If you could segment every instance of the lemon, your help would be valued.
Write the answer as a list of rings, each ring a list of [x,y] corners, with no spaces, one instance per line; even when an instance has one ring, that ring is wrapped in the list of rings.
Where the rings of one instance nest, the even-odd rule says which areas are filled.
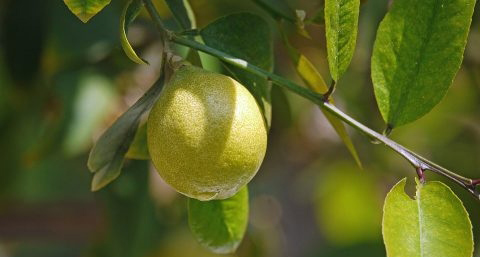
[[[162,178],[179,192],[189,197],[201,200],[224,199],[232,196],[253,178],[260,166],[265,155],[267,143],[267,130],[260,110],[254,98],[245,87],[230,77],[208,71],[189,65],[180,68],[175,72],[152,109],[147,122],[147,135],[148,149],[153,163]]]

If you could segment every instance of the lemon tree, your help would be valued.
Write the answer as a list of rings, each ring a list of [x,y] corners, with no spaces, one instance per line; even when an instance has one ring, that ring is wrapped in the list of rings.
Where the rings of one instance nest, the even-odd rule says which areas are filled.
[[[270,36],[264,37],[273,27],[254,14],[237,13],[220,18],[201,29],[196,28],[193,9],[186,1],[165,0],[182,31],[176,32],[167,28],[151,0],[126,1],[121,24],[121,42],[127,55],[139,64],[146,65],[129,43],[126,35],[127,27],[141,8],[145,7],[159,31],[159,42],[163,46],[160,79],[101,136],[91,152],[88,165],[93,174],[92,190],[97,191],[119,177],[125,156],[132,157],[139,153],[148,156],[162,178],[177,191],[189,198],[188,216],[192,233],[202,245],[217,253],[232,253],[240,244],[248,223],[248,195],[246,186],[259,170],[266,153],[271,106],[270,85],[275,84],[318,105],[329,117],[330,121],[338,128],[342,122],[365,135],[375,143],[382,143],[407,160],[419,177],[416,193],[413,199],[404,193],[405,180],[397,184],[386,197],[382,226],[385,245],[389,256],[471,256],[473,250],[472,229],[468,214],[459,199],[444,183],[426,181],[425,171],[432,171],[459,185],[480,200],[479,179],[468,178],[440,166],[388,138],[388,134],[396,127],[410,123],[427,114],[445,95],[461,65],[475,4],[475,0],[395,0],[379,27],[373,49],[371,75],[377,103],[386,124],[384,134],[374,131],[335,107],[330,100],[338,81],[348,72],[348,67],[354,55],[360,5],[364,1],[352,0],[328,0],[315,17],[306,17],[306,11],[284,11],[282,1],[259,0],[254,2],[271,16],[281,31],[283,22],[289,22],[296,26],[297,32],[310,39],[306,26],[312,23],[325,24],[327,58],[332,84],[323,95],[273,73],[273,44]],[[109,0],[64,1],[81,20],[86,21],[102,9]],[[291,44],[284,30],[281,34],[300,75],[313,74],[318,83],[309,84],[311,88],[325,87],[321,73],[312,65],[298,65],[298,50]],[[221,71],[230,76],[202,69],[202,59],[197,51],[216,56],[224,65]],[[188,47],[183,56],[199,67],[185,64],[177,51],[171,50],[172,43]],[[340,132],[341,137],[352,153],[355,149],[346,132]],[[139,129],[140,119],[149,111],[146,131]],[[359,214],[353,210],[345,216]],[[349,183],[362,183],[359,178]],[[332,183],[336,190],[342,187]],[[334,199],[328,195],[325,199]]]

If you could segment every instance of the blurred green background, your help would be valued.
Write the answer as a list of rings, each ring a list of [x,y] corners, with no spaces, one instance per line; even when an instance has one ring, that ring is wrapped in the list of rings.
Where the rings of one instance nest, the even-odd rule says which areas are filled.
[[[138,66],[128,60],[121,49],[118,32],[120,12],[125,1],[115,0],[88,23],[83,25],[60,0],[0,0],[0,257],[43,256],[165,256],[169,257],[212,256],[198,245],[188,230],[185,197],[176,193],[158,177],[148,161],[127,160],[121,177],[105,188],[93,194],[90,190],[91,175],[86,166],[89,150],[96,138],[151,85],[158,75],[160,50],[154,27],[143,13],[130,27],[129,38],[142,57],[150,62],[151,66]],[[414,170],[400,157],[383,146],[375,145],[354,131],[350,131],[365,168],[359,169],[318,108],[307,101],[278,88],[273,88],[273,121],[266,158],[259,172],[250,184],[250,220],[246,237],[235,256],[284,256],[295,257],[324,256],[385,256],[381,235],[382,204],[387,191],[399,180],[407,175],[413,192]],[[466,176],[479,178],[480,154],[480,8],[477,4],[463,64],[447,97],[427,116],[411,124],[394,130],[392,138],[432,160]],[[374,99],[370,76],[370,57],[377,26],[388,8],[388,0],[369,0],[362,3],[356,52],[347,74],[340,82],[334,97],[338,106],[356,119],[379,131],[385,128]],[[199,28],[226,14],[241,11],[257,13],[270,22],[275,40],[275,72],[301,84],[280,40],[274,21],[251,1],[217,0],[193,0],[192,4]],[[307,39],[296,33],[292,25],[288,30],[293,44],[312,61],[325,77],[329,79],[323,26],[311,25],[306,27],[313,39]],[[465,203],[474,227],[475,238],[479,238],[480,224],[480,203],[457,186],[446,181]],[[323,1],[292,0],[287,3],[294,9],[306,10],[308,17],[315,16]],[[173,18],[161,0],[155,1],[169,28],[176,28]],[[217,60],[203,56],[208,69],[220,69]],[[427,172],[427,180],[443,179]]]

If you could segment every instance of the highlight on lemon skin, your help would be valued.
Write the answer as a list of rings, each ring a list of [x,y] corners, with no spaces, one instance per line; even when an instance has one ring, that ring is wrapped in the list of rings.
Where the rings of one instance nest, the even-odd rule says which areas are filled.
[[[254,98],[244,86],[228,76],[207,71],[197,67],[187,65],[180,68],[175,72],[157,101],[150,113],[147,124],[147,132],[148,148],[154,165],[163,179],[179,192],[189,197],[204,201],[215,199],[223,199],[231,197],[253,178],[260,166],[265,155],[267,143],[267,130],[260,110]]]

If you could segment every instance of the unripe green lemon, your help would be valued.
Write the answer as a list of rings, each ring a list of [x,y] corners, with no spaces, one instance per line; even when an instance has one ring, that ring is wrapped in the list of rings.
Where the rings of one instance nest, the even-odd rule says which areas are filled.
[[[148,149],[153,163],[162,178],[179,192],[189,197],[201,200],[224,199],[232,196],[253,178],[260,166],[265,155],[267,142],[267,132],[261,112],[254,98],[245,87],[233,79],[227,76],[211,72],[192,66],[183,66],[175,72],[152,109],[147,122],[147,133]]]

